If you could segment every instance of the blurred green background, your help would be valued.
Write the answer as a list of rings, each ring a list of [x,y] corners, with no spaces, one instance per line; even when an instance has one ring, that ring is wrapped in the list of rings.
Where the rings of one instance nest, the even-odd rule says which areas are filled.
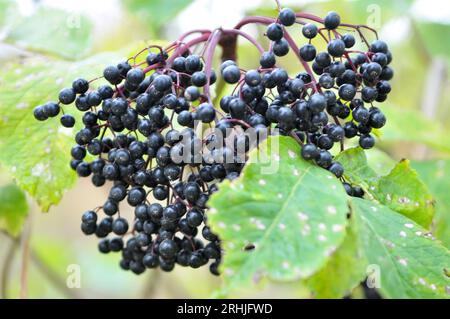
[[[72,78],[85,75],[85,70],[95,63],[97,75],[109,63],[116,62],[150,43],[163,43],[176,39],[179,34],[197,28],[231,27],[243,17],[250,14],[276,15],[274,2],[261,0],[193,0],[112,0],[98,1],[70,0],[60,1],[44,0],[26,1],[0,0],[0,153],[11,141],[10,132],[1,132],[13,112],[12,107],[28,107],[25,103],[44,90],[48,99],[55,99],[60,88],[71,83]],[[0,158],[0,229],[0,244],[1,298],[29,297],[34,298],[188,298],[209,297],[220,284],[220,279],[212,277],[206,269],[195,270],[178,268],[172,273],[153,271],[137,276],[119,269],[117,255],[103,255],[97,252],[97,242],[94,238],[83,236],[78,226],[82,212],[100,205],[107,196],[107,189],[93,187],[88,179],[78,179],[74,187],[67,191],[59,204],[51,207],[48,213],[42,213],[38,205],[14,184],[14,161],[27,161],[19,155],[6,158],[5,153]],[[377,0],[349,1],[280,1],[283,5],[322,16],[331,10],[338,11],[344,22],[369,25],[377,30],[381,38],[388,42],[393,52],[395,76],[392,82],[393,91],[382,108],[388,119],[387,127],[383,128],[377,148],[368,153],[369,161],[387,171],[392,167],[393,159],[409,158],[436,198],[436,216],[433,231],[448,249],[450,245],[450,136],[450,84],[448,74],[450,63],[450,2],[443,0],[401,0],[397,1]],[[231,297],[280,297],[289,298],[308,297],[307,292],[298,283],[286,284],[272,284],[260,290],[256,286]],[[254,49],[242,42],[238,53],[241,67],[248,68],[257,66],[258,57]],[[66,283],[71,265],[79,265],[81,273],[81,288],[68,289]],[[300,71],[292,57],[287,57],[282,64],[292,75]],[[18,88],[13,100],[2,96],[2,87]],[[247,29],[264,43],[263,28]],[[31,138],[42,150],[47,146]],[[133,212],[129,209],[123,214],[131,216]],[[69,153],[69,148],[56,150]],[[353,297],[362,296],[356,290]]]

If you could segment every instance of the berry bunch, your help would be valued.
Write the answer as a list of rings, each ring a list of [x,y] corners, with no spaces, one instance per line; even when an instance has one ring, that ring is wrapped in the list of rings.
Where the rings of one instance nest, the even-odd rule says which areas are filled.
[[[76,133],[70,166],[82,177],[89,177],[97,188],[106,184],[110,187],[109,196],[102,206],[83,214],[81,228],[86,235],[95,234],[100,239],[99,250],[103,253],[122,251],[121,267],[139,274],[150,268],[160,267],[163,271],[171,271],[176,264],[197,268],[209,263],[211,273],[217,274],[221,256],[220,240],[207,225],[207,201],[221,180],[238,178],[246,160],[248,151],[259,144],[265,136],[272,134],[288,135],[298,141],[304,159],[312,161],[341,178],[348,195],[361,197],[365,194],[360,187],[344,182],[342,165],[336,161],[330,151],[336,143],[344,150],[344,139],[358,138],[361,148],[372,148],[375,141],[370,131],[383,127],[386,117],[373,103],[385,101],[391,88],[388,82],[394,74],[389,65],[392,57],[385,42],[376,40],[369,45],[361,30],[368,27],[342,24],[337,13],[331,12],[323,19],[286,8],[279,12],[279,18],[247,17],[233,29],[201,30],[186,33],[166,48],[150,46],[126,61],[104,68],[103,78],[108,82],[94,90],[86,79],[76,79],[70,87],[59,92],[59,103],[51,102],[33,109],[36,119],[41,121],[59,115],[63,105],[73,105],[82,115],[83,127]],[[239,35],[251,42],[260,52],[259,68],[251,70],[240,69],[236,61],[224,58],[216,74],[211,65],[217,45],[227,41],[236,42]],[[267,51],[252,37],[239,29],[249,23],[266,24],[267,28],[265,35],[272,41]],[[277,65],[277,60],[291,51],[297,56],[304,70],[292,77]],[[217,106],[212,103],[210,88],[218,79],[234,86],[233,94],[222,97]],[[357,39],[350,33],[342,34],[338,31],[341,26],[357,32],[368,49],[365,53],[354,48]],[[135,216],[132,225],[120,215],[120,204],[125,202],[134,208]],[[299,48],[286,27],[300,27],[306,43]],[[64,127],[74,127],[76,118],[65,112],[59,120]],[[323,39],[327,44],[327,50],[319,53],[312,42]],[[243,132],[247,129],[255,130],[257,138],[251,142]],[[148,54],[145,61],[136,63],[136,59],[144,52]],[[197,47],[202,47],[202,54],[193,54]]]

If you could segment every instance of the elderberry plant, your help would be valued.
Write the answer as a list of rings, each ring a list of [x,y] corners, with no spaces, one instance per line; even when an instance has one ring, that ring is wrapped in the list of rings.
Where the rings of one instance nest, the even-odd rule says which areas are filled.
[[[290,136],[298,142],[301,156],[341,178],[348,195],[362,197],[365,193],[360,186],[347,183],[343,177],[344,169],[330,151],[337,142],[344,151],[344,140],[355,138],[363,149],[374,147],[375,140],[371,132],[384,126],[386,118],[375,104],[385,101],[391,89],[389,82],[394,72],[389,66],[392,56],[385,42],[378,40],[368,43],[361,31],[361,27],[341,23],[339,15],[332,11],[323,19],[284,8],[276,19],[263,17],[247,18],[230,30],[196,31],[188,32],[167,47],[149,46],[128,60],[105,67],[103,77],[109,84],[93,88],[94,80],[79,78],[73,81],[72,87],[61,90],[57,102],[49,102],[34,109],[35,119],[42,121],[63,114],[60,118],[61,125],[69,128],[75,126],[74,108],[83,113],[82,120],[84,127],[76,133],[70,166],[82,177],[90,177],[95,187],[110,186],[109,196],[101,206],[82,215],[81,229],[84,234],[101,238],[98,247],[101,253],[122,252],[121,268],[140,274],[148,268],[158,267],[170,272],[176,264],[196,268],[210,263],[210,272],[217,275],[221,256],[220,240],[207,225],[207,200],[223,179],[237,179],[244,165],[246,153],[251,149],[249,142],[239,129],[253,128],[259,134],[275,134],[270,130],[277,129],[278,134]],[[248,39],[260,52],[260,67],[252,70],[240,69],[236,60],[228,59],[222,62],[216,73],[211,63],[217,46],[222,41],[235,41],[238,36]],[[265,34],[270,40],[270,48],[266,49],[240,28],[251,23],[267,25]],[[290,50],[296,54],[303,69],[293,78],[277,64]],[[234,86],[233,94],[222,96],[218,105],[213,105],[210,88],[219,78]],[[129,222],[119,214],[122,200],[135,208],[135,219]],[[353,34],[339,32],[339,27],[356,30],[367,47],[366,52],[355,49],[356,40]],[[214,129],[205,139],[199,138],[195,129],[201,123]],[[214,147],[207,147],[219,136],[232,136],[233,143],[222,142]],[[328,44],[326,51],[318,52],[312,41],[316,37]],[[293,40],[287,27],[301,28],[303,38]],[[136,59],[146,53],[145,62],[135,63]],[[174,158],[184,153],[190,153],[180,161]],[[244,156],[237,152],[238,145],[244,147]],[[194,53],[197,47],[204,48],[201,54]]]

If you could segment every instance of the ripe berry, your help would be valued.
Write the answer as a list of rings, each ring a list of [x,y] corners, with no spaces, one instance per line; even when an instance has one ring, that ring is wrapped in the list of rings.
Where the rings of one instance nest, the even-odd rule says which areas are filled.
[[[202,71],[197,71],[192,75],[191,80],[192,84],[198,87],[201,87],[207,84],[207,79],[206,74]]]
[[[72,103],[75,101],[76,95],[73,89],[74,88],[63,88],[59,93],[59,100],[62,104],[66,104],[67,105]]]
[[[127,72],[126,78],[127,82],[132,83],[130,84],[138,85],[143,81],[145,76],[143,71],[141,69],[137,68],[133,68]]]
[[[366,108],[362,106],[359,106],[352,111],[353,119],[358,122],[362,123],[366,123],[368,121],[369,117],[369,112]]]
[[[355,97],[356,93],[356,87],[351,84],[343,84],[339,89],[339,94],[340,98],[346,101],[350,101]]]
[[[318,53],[315,59],[315,61],[319,67],[324,68],[328,67],[331,63],[331,59],[330,55],[326,52],[321,52],[319,53]]]
[[[165,75],[158,75],[153,82],[155,89],[161,92],[162,92],[166,91],[170,89],[172,85],[172,80],[169,76]]]
[[[196,55],[189,55],[185,60],[185,69],[187,73],[193,73],[201,70],[203,66],[200,57]]]
[[[285,8],[281,10],[278,16],[279,21],[285,26],[290,26],[294,24],[296,19],[295,13],[292,9],[288,8]]]
[[[314,144],[309,143],[303,145],[301,150],[301,154],[304,159],[309,160],[315,159],[319,156],[319,152],[317,148]]]
[[[283,36],[283,29],[281,25],[277,23],[271,23],[267,28],[266,34],[269,39],[273,41],[277,41],[281,39]]]
[[[329,12],[324,19],[324,26],[329,30],[333,30],[337,28],[340,24],[340,16],[335,12]]]
[[[233,84],[238,82],[240,78],[241,74],[239,68],[235,65],[229,65],[231,66],[227,66],[222,72],[222,75],[226,83]]]
[[[376,53],[380,52],[383,53],[387,54],[388,52],[388,47],[386,43],[384,41],[380,40],[375,40],[370,46],[370,51]]]
[[[288,42],[284,39],[280,39],[280,40],[274,42],[273,49],[274,54],[277,56],[281,57],[286,55],[289,51],[289,46]]]
[[[127,232],[129,227],[127,222],[126,219],[122,218],[118,218],[112,222],[112,231],[117,235],[123,235]]]
[[[354,36],[350,34],[345,34],[342,36],[342,40],[345,44],[346,49],[347,48],[351,48],[355,45],[356,41]]]
[[[373,147],[375,143],[375,139],[369,134],[365,135],[361,135],[361,136],[359,139],[359,145],[364,149],[369,149]]]
[[[44,106],[42,105],[34,108],[33,113],[34,117],[39,121],[44,121],[48,119],[48,117],[46,113],[45,114]]]
[[[327,46],[327,50],[330,55],[334,57],[340,57],[344,54],[346,46],[345,45],[344,41],[343,41],[340,39],[334,39],[329,42]]]
[[[86,211],[82,216],[82,222],[86,224],[95,224],[97,221],[97,214],[93,211]]]
[[[318,33],[318,29],[316,25],[311,23],[306,23],[302,28],[302,35],[309,39],[313,39]]]
[[[274,66],[276,62],[276,60],[275,55],[271,52],[267,52],[267,51],[263,53],[262,54],[260,58],[260,63],[261,67],[266,68],[270,68]]]
[[[299,51],[300,57],[305,61],[309,62],[313,60],[316,56],[316,48],[311,44],[306,44],[302,46]]]
[[[382,114],[379,110],[378,112],[374,112],[370,114],[369,120],[369,124],[371,127],[379,129],[380,128],[384,126],[386,122],[386,118],[383,113]]]
[[[189,211],[186,216],[187,222],[191,227],[196,227],[200,226],[203,221],[203,214],[199,211],[194,209],[190,211]]]
[[[121,74],[117,66],[109,66],[105,68],[103,72],[103,77],[104,75],[105,79],[113,85],[115,85],[119,84],[122,80]]]
[[[47,102],[47,103],[43,105],[43,110],[45,113],[47,117],[54,117],[58,115],[60,111],[60,106],[57,104],[53,102]]]
[[[77,94],[82,94],[86,92],[89,88],[89,84],[87,80],[80,78],[79,78],[74,81],[73,81],[72,85],[73,91]]]
[[[335,162],[331,164],[331,166],[327,169],[332,173],[338,178],[342,177],[344,170],[342,166],[339,162]]]
[[[212,122],[215,118],[215,111],[214,106],[208,103],[203,103],[198,107],[197,111],[198,117],[203,123],[208,123]]]
[[[158,250],[161,256],[168,259],[174,258],[177,252],[178,252],[178,247],[174,240],[168,239],[164,239],[159,245],[159,246]]]

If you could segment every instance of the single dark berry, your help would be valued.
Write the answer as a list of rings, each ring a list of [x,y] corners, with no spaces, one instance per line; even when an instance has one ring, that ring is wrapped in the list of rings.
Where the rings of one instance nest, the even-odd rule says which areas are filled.
[[[87,80],[80,78],[79,78],[74,81],[73,81],[72,85],[73,91],[77,94],[82,94],[86,93],[89,88],[89,83]]]
[[[63,88],[59,93],[59,100],[62,104],[66,104],[67,105],[73,103],[75,100],[76,96],[75,92],[73,88]]]
[[[301,154],[304,159],[309,160],[315,159],[319,156],[319,152],[317,148],[314,144],[309,143],[303,145],[301,150]]]
[[[316,56],[316,48],[311,44],[306,44],[302,46],[299,51],[300,56],[303,60],[308,62],[313,61]]]
[[[317,36],[318,32],[318,29],[316,25],[311,23],[306,23],[302,28],[302,35],[309,39],[312,39]]]
[[[271,23],[267,28],[266,34],[269,39],[273,41],[277,41],[281,39],[283,36],[283,29],[281,25],[277,23]]]
[[[324,20],[324,26],[329,30],[333,30],[337,28],[340,24],[340,16],[335,12],[329,12],[326,16]]]
[[[296,16],[294,11],[292,9],[288,8],[285,8],[281,10],[278,16],[279,21],[285,26],[290,26],[294,24],[296,20]]]

